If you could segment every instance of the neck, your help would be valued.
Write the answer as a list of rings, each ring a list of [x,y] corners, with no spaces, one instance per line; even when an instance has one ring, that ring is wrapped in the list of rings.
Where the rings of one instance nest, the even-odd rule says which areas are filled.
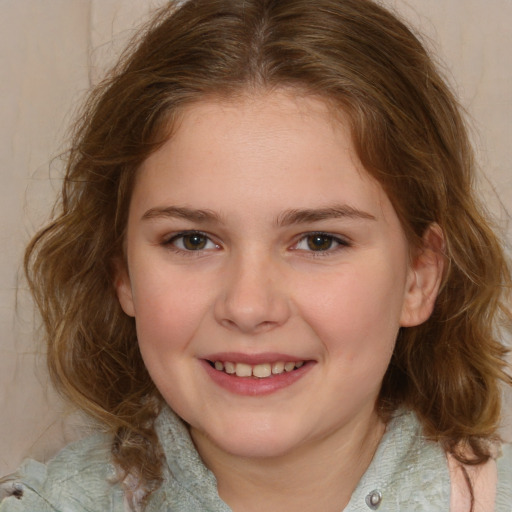
[[[365,425],[358,424],[348,432],[335,432],[313,442],[306,443],[293,451],[277,457],[261,458],[248,458],[227,454],[195,433],[193,437],[206,465],[216,476],[219,494],[234,512],[253,512],[264,510],[271,512],[291,509],[295,507],[308,512],[326,512],[342,510],[347,504],[360,479],[368,467],[386,427],[375,414]]]

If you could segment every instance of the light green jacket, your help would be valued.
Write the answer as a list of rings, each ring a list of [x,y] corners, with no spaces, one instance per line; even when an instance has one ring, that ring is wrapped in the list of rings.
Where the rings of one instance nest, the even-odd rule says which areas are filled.
[[[450,477],[446,457],[440,446],[424,439],[418,422],[412,413],[401,413],[391,421],[371,464],[362,478],[343,512],[395,512],[400,511],[415,512],[450,511]],[[110,437],[98,434],[67,446],[47,466],[30,460],[24,463],[20,470],[2,483],[4,498],[0,504],[0,512],[127,512],[129,510],[121,485],[111,483],[115,476],[115,468],[110,462]],[[164,472],[164,483],[150,498],[145,512],[230,512],[229,508],[218,496],[215,478],[202,462],[183,423],[167,408],[157,420],[157,431],[165,453],[167,462]],[[500,512],[512,512],[512,449],[507,445],[498,461],[498,484],[495,511]]]

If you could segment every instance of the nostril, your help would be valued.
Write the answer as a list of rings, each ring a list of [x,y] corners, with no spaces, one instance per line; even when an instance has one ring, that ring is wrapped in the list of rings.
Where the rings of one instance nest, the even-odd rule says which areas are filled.
[[[278,325],[278,322],[268,321],[257,322],[251,323],[241,321],[237,322],[229,319],[225,319],[220,322],[223,326],[231,330],[235,330],[234,329],[245,332],[251,332],[258,333],[265,332],[273,328]]]
[[[218,323],[228,329],[246,333],[258,333],[267,331],[285,323],[289,316],[290,312],[286,298],[274,290],[269,290],[263,284],[260,289],[256,285],[252,287],[246,286],[242,288],[239,284],[237,288],[233,285],[224,293],[220,294],[215,303],[214,314]]]
[[[225,327],[230,328],[228,329],[233,329],[237,328],[237,324],[233,320],[227,319],[223,319],[221,322],[221,324]]]

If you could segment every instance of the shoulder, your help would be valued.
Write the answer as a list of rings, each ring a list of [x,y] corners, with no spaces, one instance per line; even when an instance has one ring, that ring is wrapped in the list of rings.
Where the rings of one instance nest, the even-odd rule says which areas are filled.
[[[470,481],[475,501],[474,506],[475,512],[485,512],[490,511],[503,512],[512,510],[512,445],[506,444],[501,447],[498,457],[491,459],[484,464],[472,466],[459,464],[452,455],[448,455],[448,461],[450,469],[451,489],[451,512],[471,510],[471,495],[468,491],[468,481]]]
[[[447,510],[454,512],[466,512],[472,509],[476,512],[512,512],[512,452],[509,446],[504,446],[501,456],[477,466],[463,466],[451,456],[446,454],[442,446],[424,436],[421,424],[413,413],[405,411],[399,411],[390,423],[370,466],[361,480],[345,511],[353,511],[368,510],[367,502],[375,496],[379,501],[379,510],[412,510],[416,511]],[[475,499],[475,506],[471,509],[471,494],[468,490],[468,478],[471,483]]]
[[[111,510],[117,510],[113,506],[115,501],[122,501],[122,490],[112,482],[115,476],[115,469],[111,462],[110,450],[112,437],[101,434],[96,434],[72,444],[62,450],[46,465],[30,460],[25,461],[15,474],[1,480],[2,498],[0,505],[0,512],[30,511],[37,510],[41,512],[64,510],[72,512]]]
[[[397,412],[388,425],[385,433],[370,465],[360,481],[345,511],[353,512],[379,508],[384,511],[408,510],[406,511],[448,510],[450,497],[449,473],[445,453],[440,445],[426,438],[422,432],[422,427],[415,414],[408,411],[402,410]]]
[[[509,443],[502,446],[501,454],[497,459],[497,479],[498,479],[496,495],[496,512],[501,512],[510,511],[512,508],[512,444]]]

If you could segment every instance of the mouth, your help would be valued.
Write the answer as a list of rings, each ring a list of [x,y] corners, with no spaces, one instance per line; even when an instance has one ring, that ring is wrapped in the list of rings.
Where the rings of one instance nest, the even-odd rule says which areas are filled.
[[[317,365],[315,360],[297,358],[290,354],[266,353],[250,354],[226,352],[213,354],[200,359],[201,363],[207,374],[217,386],[237,395],[248,396],[263,396],[271,394],[293,385],[304,378]]]
[[[210,366],[219,372],[243,378],[251,378],[264,379],[284,374],[293,372],[303,367],[306,361],[284,361],[257,363],[253,365],[241,362],[225,361],[207,361]]]

